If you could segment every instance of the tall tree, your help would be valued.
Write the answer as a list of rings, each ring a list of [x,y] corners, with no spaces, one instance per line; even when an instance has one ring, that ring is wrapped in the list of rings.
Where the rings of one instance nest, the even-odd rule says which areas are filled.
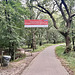
[[[30,40],[32,36],[32,40],[31,47],[34,49],[32,50],[36,49],[36,36],[35,36],[37,29],[35,28],[31,28],[31,31],[32,35],[28,37],[30,37]],[[27,18],[30,19],[37,19],[40,14],[41,13],[34,12],[34,9],[31,7],[29,7],[30,13],[30,17]],[[33,6],[33,1],[36,1],[34,0],[27,0],[26,4],[27,4],[28,7],[30,5]]]
[[[17,48],[21,42],[22,38],[24,38],[24,35],[23,34],[25,33],[24,28],[24,20],[26,15],[29,15],[29,10],[23,7],[20,1],[18,0],[14,1],[16,0],[11,1],[13,0],[9,1],[11,0],[2,0],[0,3],[2,9],[3,7],[2,11],[0,11],[0,14],[2,12],[4,14],[0,15],[3,17],[0,17],[1,21],[0,22],[0,28],[1,26],[0,32],[1,30],[0,34],[1,35],[0,38],[1,43],[0,41],[0,47],[5,48],[9,48],[9,54],[11,55],[12,59],[16,59],[14,58],[15,54],[15,50],[17,50],[14,48]]]
[[[41,3],[40,1],[37,1],[37,6],[32,6],[36,8],[42,12],[48,14],[50,17],[52,19],[54,27],[58,30],[59,33],[61,33],[64,37],[66,42],[66,49],[64,53],[68,53],[72,49],[70,48],[70,44],[71,44],[71,39],[70,39],[69,32],[70,32],[71,22],[72,22],[72,19],[75,16],[75,13],[72,13],[71,10],[72,10],[72,8],[74,8],[74,6],[72,8],[70,8],[71,7],[70,1],[67,0],[65,1],[65,0],[58,0],[58,1],[57,0],[43,0]],[[61,15],[64,21],[64,26],[66,30],[65,31],[61,31],[60,28],[58,27],[57,22],[54,16],[53,16],[54,11],[58,12],[60,14],[61,13]],[[75,3],[75,1],[73,0],[71,2],[74,2]],[[49,7],[50,4],[51,8]],[[69,2],[69,4],[68,3]],[[57,8],[59,8],[57,9]],[[51,12],[51,11],[53,11]],[[67,1],[68,1],[68,2]],[[51,5],[52,5],[52,6]],[[51,11],[50,10],[51,10]],[[62,29],[63,29],[63,28]]]

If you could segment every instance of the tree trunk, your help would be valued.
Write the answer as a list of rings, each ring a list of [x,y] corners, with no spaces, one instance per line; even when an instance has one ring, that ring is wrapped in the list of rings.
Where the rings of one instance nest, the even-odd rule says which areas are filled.
[[[48,42],[48,29],[47,32],[47,38],[46,36],[47,40],[47,44]]]
[[[33,52],[35,48],[36,50],[36,45],[35,34],[33,30],[33,41],[32,39],[33,47]]]
[[[31,48],[33,48],[33,43],[31,43]]]
[[[56,40],[54,38],[53,40],[53,44],[56,44]]]
[[[42,43],[41,40],[39,44],[41,47]]]
[[[65,38],[66,48],[64,52],[65,53],[63,54],[68,53],[71,51],[71,40],[69,34],[69,32],[64,32],[66,33],[59,31],[64,37]]]
[[[64,52],[65,53],[69,53],[71,50],[71,40],[68,34],[65,36],[66,48]]]

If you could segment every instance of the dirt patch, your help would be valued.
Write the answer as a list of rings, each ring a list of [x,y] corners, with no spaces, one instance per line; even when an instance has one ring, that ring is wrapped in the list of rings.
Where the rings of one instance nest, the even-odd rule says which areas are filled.
[[[0,65],[0,75],[20,75],[23,71],[29,64],[39,53],[40,52],[34,52],[36,53],[32,53],[32,57],[30,53],[27,53],[27,57],[25,59],[21,60],[18,62],[11,62],[8,67],[1,67]]]

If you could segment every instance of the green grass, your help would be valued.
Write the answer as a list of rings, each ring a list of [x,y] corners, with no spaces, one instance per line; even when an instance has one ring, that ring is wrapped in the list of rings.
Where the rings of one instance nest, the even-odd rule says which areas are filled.
[[[22,48],[28,48],[28,46],[27,45],[23,45],[23,46],[20,47]]]
[[[56,52],[57,56],[64,59],[66,61],[64,62],[68,62],[67,63],[70,68],[74,73],[74,75],[75,75],[75,52],[73,52],[73,51],[68,54],[63,54],[64,50],[65,50],[65,46],[59,46],[57,47],[56,48]]]
[[[45,44],[41,46],[37,46],[39,47],[32,52],[38,52],[43,50],[49,46],[54,45],[52,44]]]

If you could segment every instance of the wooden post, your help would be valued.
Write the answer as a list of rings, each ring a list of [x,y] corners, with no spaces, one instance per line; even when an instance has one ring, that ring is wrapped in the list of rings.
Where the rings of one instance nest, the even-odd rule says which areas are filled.
[[[4,51],[2,51],[1,60],[1,66],[3,66],[3,58],[2,60]]]

